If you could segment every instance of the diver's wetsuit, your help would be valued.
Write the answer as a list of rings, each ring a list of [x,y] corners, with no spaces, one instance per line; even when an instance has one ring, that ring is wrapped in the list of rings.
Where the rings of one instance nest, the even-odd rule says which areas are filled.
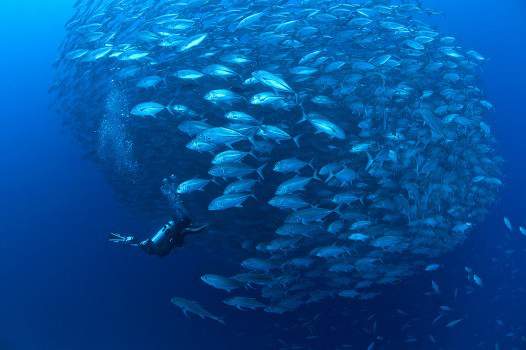
[[[169,254],[173,248],[184,246],[184,240],[187,234],[191,233],[191,231],[187,231],[191,224],[191,220],[187,217],[182,218],[177,220],[171,221],[163,226],[153,237],[140,242],[138,245],[149,255],[157,255],[163,257]]]

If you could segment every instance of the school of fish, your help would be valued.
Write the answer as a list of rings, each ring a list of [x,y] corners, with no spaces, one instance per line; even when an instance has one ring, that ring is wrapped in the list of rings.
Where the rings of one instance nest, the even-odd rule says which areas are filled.
[[[231,277],[212,270],[200,277],[205,284],[225,292],[225,304],[241,310],[258,310],[280,314],[331,298],[366,300],[376,297],[384,285],[394,284],[413,274],[440,268],[433,260],[461,244],[486,214],[501,186],[500,158],[495,152],[495,142],[484,116],[493,108],[480,86],[481,66],[486,59],[478,52],[464,48],[454,37],[442,34],[424,20],[435,13],[415,3],[396,3],[386,0],[371,0],[359,3],[337,0],[78,0],[74,17],[67,23],[53,87],[57,106],[79,139],[96,160],[106,165],[118,190],[136,201],[167,207],[182,200],[191,215],[223,234],[236,236],[240,271]],[[172,303],[191,313],[223,322],[193,302],[175,297]],[[471,276],[477,284],[483,284],[476,274]]]

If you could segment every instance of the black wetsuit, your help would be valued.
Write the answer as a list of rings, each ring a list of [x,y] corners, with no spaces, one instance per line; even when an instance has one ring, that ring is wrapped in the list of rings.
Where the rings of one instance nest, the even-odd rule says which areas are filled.
[[[139,245],[147,254],[160,256],[162,257],[168,255],[174,248],[183,246],[185,237],[189,233],[185,230],[191,225],[191,220],[186,217],[181,219],[172,221],[161,228],[154,236],[139,243]]]

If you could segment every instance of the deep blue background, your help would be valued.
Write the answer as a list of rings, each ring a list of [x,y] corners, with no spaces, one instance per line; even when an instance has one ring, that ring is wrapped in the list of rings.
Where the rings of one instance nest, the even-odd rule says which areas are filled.
[[[0,8],[0,350],[71,349],[245,349],[249,343],[254,350],[269,342],[270,328],[276,319],[263,315],[239,314],[225,309],[217,302],[222,295],[203,286],[198,279],[208,262],[193,248],[164,259],[154,259],[130,250],[119,250],[106,244],[106,233],[115,230],[140,233],[154,225],[120,205],[98,168],[83,157],[82,151],[50,110],[47,90],[52,78],[52,63],[63,34],[63,25],[70,15],[73,1],[3,0]],[[489,121],[497,137],[499,151],[506,160],[503,194],[485,223],[475,230],[474,236],[466,245],[447,258],[447,268],[436,277],[443,289],[454,290],[456,283],[462,285],[464,263],[473,266],[484,277],[485,287],[463,301],[461,315],[467,319],[461,330],[441,333],[438,341],[448,349],[470,349],[483,340],[482,348],[493,348],[496,341],[507,345],[501,348],[526,348],[526,344],[515,337],[505,337],[507,331],[526,326],[526,317],[516,310],[526,307],[520,300],[513,299],[526,284],[516,278],[526,266],[526,237],[505,233],[501,216],[508,215],[517,224],[526,224],[526,139],[526,68],[526,5],[520,1],[430,0],[425,5],[444,11],[446,15],[433,19],[443,31],[457,36],[464,47],[476,49],[488,58],[483,75],[485,90],[497,109],[489,115]],[[203,301],[214,311],[227,316],[228,328],[206,321],[186,320],[168,301],[173,294]],[[423,276],[390,293],[369,308],[381,312],[396,304],[419,307],[412,302],[429,289],[430,276]],[[336,336],[317,344],[314,348],[333,348],[329,345],[336,341]],[[428,312],[434,306],[423,295],[421,312]],[[505,322],[505,332],[494,325],[497,317]],[[383,329],[395,337],[397,330]],[[334,323],[351,322],[335,318]]]

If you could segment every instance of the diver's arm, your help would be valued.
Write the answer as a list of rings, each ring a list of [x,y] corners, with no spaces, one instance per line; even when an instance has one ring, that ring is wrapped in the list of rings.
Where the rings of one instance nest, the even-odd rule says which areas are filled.
[[[138,241],[136,240],[134,236],[130,236],[122,235],[118,233],[110,233],[108,240],[113,243],[125,245],[137,246],[138,245]]]
[[[202,225],[196,226],[192,226],[186,227],[183,231],[183,232],[192,233],[196,233],[201,231],[208,227],[207,223]]]

